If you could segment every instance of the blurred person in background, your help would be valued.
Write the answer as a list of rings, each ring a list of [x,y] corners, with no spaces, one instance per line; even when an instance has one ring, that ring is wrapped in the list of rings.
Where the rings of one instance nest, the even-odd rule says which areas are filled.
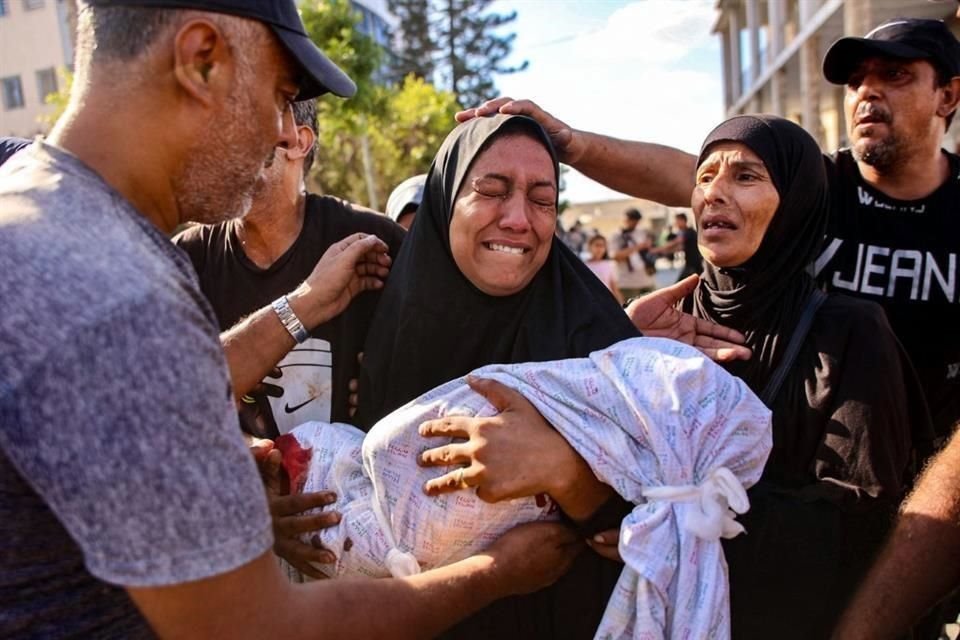
[[[389,196],[386,207],[387,216],[406,230],[409,230],[415,218],[416,213],[423,196],[424,185],[426,181],[427,174],[420,174],[407,179],[400,183]]]
[[[669,255],[682,250],[684,257],[684,264],[677,279],[678,282],[691,275],[699,275],[703,268],[702,260],[698,245],[698,238],[696,230],[689,226],[686,213],[678,213],[675,217],[677,228],[674,237],[661,246],[651,249],[650,253],[657,255]]]
[[[656,288],[656,283],[653,276],[655,269],[646,259],[653,244],[649,233],[638,226],[643,214],[639,210],[632,208],[624,211],[621,229],[613,236],[613,256],[618,266],[618,283],[623,296],[630,300]]]
[[[597,234],[591,237],[587,243],[587,252],[588,256],[585,262],[590,269],[608,288],[620,304],[624,303],[624,298],[618,287],[616,262],[610,259],[607,249],[607,242],[604,236]]]

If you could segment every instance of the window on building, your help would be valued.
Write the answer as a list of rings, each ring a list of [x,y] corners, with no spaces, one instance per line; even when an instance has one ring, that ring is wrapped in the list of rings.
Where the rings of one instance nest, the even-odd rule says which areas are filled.
[[[8,14],[9,10],[8,11],[7,1],[9,0],[0,0],[0,16],[4,16]]]
[[[43,8],[44,4],[44,0],[22,0],[24,10],[29,11]]]
[[[5,110],[10,110],[24,107],[24,100],[21,80],[19,76],[12,76],[0,79],[2,83],[2,92],[3,106]]]
[[[58,91],[56,70],[52,67],[44,69],[38,70],[36,74],[38,93],[41,103],[50,94]]]

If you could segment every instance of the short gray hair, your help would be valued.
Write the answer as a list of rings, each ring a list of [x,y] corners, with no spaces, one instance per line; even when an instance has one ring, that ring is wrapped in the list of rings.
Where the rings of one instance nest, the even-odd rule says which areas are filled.
[[[80,6],[78,24],[78,48],[90,53],[90,61],[101,60],[128,61],[135,58],[153,45],[162,34],[179,20],[186,11],[182,9],[161,9],[148,7],[91,5],[84,3]]]
[[[203,16],[215,23],[228,37],[227,44],[240,65],[250,71],[252,57],[259,52],[262,40],[258,38],[260,23],[249,19],[225,14],[202,12],[191,9],[174,9],[119,5],[92,5],[82,2],[78,13],[77,56],[78,60],[86,58],[90,63],[105,62],[131,62],[146,52],[170,30],[178,26],[189,16]]]
[[[303,175],[306,177],[313,165],[315,157],[315,153],[317,145],[316,136],[318,128],[318,111],[316,99],[308,99],[293,103],[293,109],[294,119],[297,126],[307,126],[314,132],[315,136],[313,144],[304,157]]]

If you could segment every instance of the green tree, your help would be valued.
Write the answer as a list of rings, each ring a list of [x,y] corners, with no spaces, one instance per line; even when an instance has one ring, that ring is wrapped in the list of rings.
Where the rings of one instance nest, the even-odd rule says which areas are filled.
[[[376,42],[357,28],[361,17],[348,0],[311,0],[300,5],[302,19],[310,37],[324,53],[353,79],[358,89],[356,95],[349,100],[330,98],[321,102],[329,107],[357,113],[375,110],[379,105],[382,98],[378,93],[378,86],[373,78],[383,61],[383,52]]]
[[[369,121],[384,110],[387,90],[374,82],[373,77],[383,61],[383,52],[374,40],[356,28],[362,16],[353,9],[348,0],[315,0],[301,4],[301,16],[310,37],[325,53],[328,57],[349,75],[357,85],[357,94],[348,100],[328,95],[318,101],[318,148],[311,186],[324,193],[329,193],[376,207],[379,203],[379,195],[369,153],[366,135]]]
[[[500,14],[487,11],[492,0],[438,0],[440,18],[437,22],[436,40],[441,61],[439,67],[446,87],[456,95],[461,105],[469,106],[478,104],[497,95],[493,75],[498,74],[507,74],[525,70],[529,64],[526,60],[516,66],[506,66],[503,61],[510,55],[516,34],[499,34],[498,29],[515,21],[518,13]]]
[[[398,20],[400,25],[396,35],[397,45],[391,59],[391,74],[394,79],[401,81],[410,74],[432,82],[436,66],[437,46],[432,35],[432,8],[429,0],[389,0],[388,9]]]
[[[318,150],[310,184],[312,189],[376,208],[383,206],[391,189],[404,178],[426,171],[440,143],[455,123],[453,115],[459,109],[453,94],[439,91],[428,82],[413,75],[406,78],[398,85],[379,85],[373,79],[383,60],[383,54],[376,42],[355,28],[360,18],[346,0],[313,1],[301,6],[304,22],[311,37],[328,56],[353,78],[358,87],[357,96],[347,100],[329,95],[319,100]]]
[[[49,94],[44,97],[44,104],[53,105],[54,109],[50,113],[44,114],[38,117],[39,122],[45,126],[47,131],[51,129],[53,125],[65,111],[68,103],[73,81],[73,73],[65,67],[61,67],[56,71],[59,78],[59,90]]]
[[[407,178],[427,171],[441,143],[455,124],[454,115],[460,108],[452,92],[439,91],[426,81],[412,74],[406,77],[401,86],[390,94],[386,112],[371,130],[371,142],[381,184],[385,186],[385,193]]]
[[[492,0],[390,0],[389,7],[400,23],[396,45],[391,66],[396,79],[412,73],[419,77],[439,82],[444,88],[453,92],[462,106],[469,106],[497,96],[494,75],[513,73],[528,68],[527,60],[513,67],[503,63],[512,51],[515,33],[502,34],[500,29],[516,21],[517,13],[499,14],[488,10]]]

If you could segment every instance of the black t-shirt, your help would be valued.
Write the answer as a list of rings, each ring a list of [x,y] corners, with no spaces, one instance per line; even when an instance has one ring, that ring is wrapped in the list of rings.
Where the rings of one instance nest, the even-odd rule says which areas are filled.
[[[913,201],[895,200],[865,183],[850,151],[845,149],[826,161],[831,183],[832,209],[823,250],[815,265],[818,280],[830,291],[837,291],[877,302],[884,308],[894,332],[905,348],[917,371],[939,434],[944,435],[960,417],[960,234],[960,158],[945,151],[949,159],[950,177],[938,189],[925,198]]]
[[[330,245],[355,232],[374,233],[388,244],[391,256],[396,256],[404,236],[404,229],[385,216],[361,210],[335,197],[307,195],[303,228],[293,245],[267,269],[261,269],[246,256],[236,232],[238,221],[230,221],[217,225],[200,225],[189,228],[174,238],[174,243],[187,252],[198,274],[201,289],[212,305],[222,330],[230,328],[243,318],[293,290],[308,276]],[[313,329],[309,340],[295,347],[279,364],[282,375],[265,379],[280,396],[255,395],[260,409],[257,428],[253,428],[249,419],[243,425],[257,436],[272,437],[308,420],[348,422],[348,381],[358,376],[357,356],[362,349],[380,292],[366,292],[359,295],[341,315]]]
[[[684,272],[695,273],[699,274],[702,270],[702,259],[698,245],[698,237],[695,229],[689,228],[677,232],[682,235],[682,244],[685,263],[684,268]]]

